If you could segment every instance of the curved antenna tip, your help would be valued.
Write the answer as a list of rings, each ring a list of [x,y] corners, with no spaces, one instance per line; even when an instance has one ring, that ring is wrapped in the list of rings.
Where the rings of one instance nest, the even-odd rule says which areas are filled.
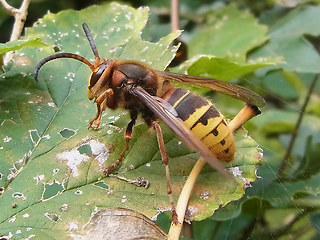
[[[94,71],[95,67],[89,61],[83,57],[75,54],[69,53],[59,53],[52,55],[45,58],[40,61],[37,65],[35,69],[34,76],[35,81],[38,82],[38,75],[40,70],[43,65],[50,61],[60,58],[71,58],[79,61],[82,62],[88,66],[89,66],[92,71]]]

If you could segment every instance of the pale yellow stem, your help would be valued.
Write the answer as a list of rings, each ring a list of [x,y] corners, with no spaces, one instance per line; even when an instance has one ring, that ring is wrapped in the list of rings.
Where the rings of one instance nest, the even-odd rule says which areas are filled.
[[[178,240],[181,232],[182,227],[184,220],[185,214],[190,196],[192,192],[194,186],[196,182],[197,178],[200,173],[206,162],[201,156],[197,161],[188,177],[188,178],[182,190],[177,203],[176,210],[178,217],[178,222],[180,223],[176,224],[172,223],[168,234],[168,239],[171,240]]]

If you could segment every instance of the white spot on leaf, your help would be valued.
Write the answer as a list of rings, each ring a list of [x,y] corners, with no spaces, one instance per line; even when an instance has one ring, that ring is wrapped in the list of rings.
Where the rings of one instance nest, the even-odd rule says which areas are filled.
[[[69,222],[67,223],[68,227],[68,231],[76,230],[80,228],[79,227],[77,223],[71,222]]]
[[[36,183],[38,186],[38,183],[44,179],[44,175],[42,174],[40,175],[38,175],[33,178],[35,181],[36,179]]]
[[[242,170],[238,167],[234,167],[230,168],[231,173],[236,177],[240,179],[244,184],[244,188],[251,187],[250,181],[249,181],[244,177],[242,175]]]
[[[48,102],[48,106],[53,107],[56,105],[52,102]]]
[[[62,206],[60,208],[61,211],[65,211],[68,210],[68,204],[64,203],[66,204],[62,204]]]
[[[73,149],[70,151],[66,151],[62,153],[60,153],[56,155],[57,159],[63,162],[65,162],[66,160],[67,165],[71,170],[72,176],[75,177],[79,175],[78,170],[78,166],[80,163],[88,161],[90,158],[90,157],[84,154],[81,154],[77,149]]]
[[[93,156],[94,155],[96,155],[95,160],[97,160],[101,165],[108,159],[109,155],[109,151],[104,144],[101,143],[95,140],[90,140],[89,144],[91,148]]]
[[[54,168],[56,169],[53,169],[52,173],[53,171],[53,175],[56,175],[60,170],[58,168]]]
[[[16,218],[16,216],[13,216],[12,218],[8,220],[10,222],[8,223],[12,223],[15,222]]]
[[[203,200],[206,200],[210,198],[211,196],[210,192],[211,191],[207,190],[205,191],[200,194],[200,198]]]
[[[3,142],[6,143],[11,141],[13,139],[11,137],[7,136],[6,135],[3,139]]]

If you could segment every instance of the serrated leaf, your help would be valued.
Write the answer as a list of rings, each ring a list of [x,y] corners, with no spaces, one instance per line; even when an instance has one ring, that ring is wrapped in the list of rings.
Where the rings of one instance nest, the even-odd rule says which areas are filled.
[[[177,31],[169,34],[165,37],[161,38],[157,43],[153,43],[146,41],[142,41],[140,37],[135,37],[131,38],[124,48],[119,58],[125,60],[136,60],[142,62],[144,62],[149,65],[154,67],[156,69],[165,69],[168,64],[164,65],[164,63],[172,61],[171,60],[178,48],[178,46],[173,46],[169,52],[168,47],[172,42],[175,39],[180,35],[181,31]]]
[[[320,58],[319,54],[312,44],[306,39],[305,35],[319,36],[320,32],[318,25],[320,18],[320,6],[303,6],[292,11],[282,18],[271,28],[269,33],[270,39],[267,44],[266,44],[251,55],[253,58],[270,56],[274,57],[279,56],[283,56],[286,63],[279,66],[288,71],[293,71],[305,73],[319,73],[320,65]]]
[[[40,238],[53,238],[66,239],[69,234],[76,233],[78,228],[85,227],[93,213],[105,208],[123,207],[141,212],[148,217],[156,217],[159,211],[168,210],[170,206],[166,192],[165,170],[162,165],[155,133],[139,122],[135,128],[130,149],[122,164],[116,171],[117,175],[105,177],[102,171],[103,167],[114,162],[122,151],[124,144],[123,131],[131,118],[123,110],[105,111],[101,128],[97,131],[87,129],[87,121],[95,115],[95,105],[89,102],[86,96],[86,85],[90,70],[84,64],[68,59],[61,59],[48,63],[41,69],[39,77],[41,83],[35,84],[32,74],[38,61],[54,52],[51,46],[40,49],[24,49],[17,52],[14,58],[13,66],[0,83],[1,108],[0,121],[0,153],[1,185],[5,190],[0,198],[0,203],[3,208],[0,217],[0,233],[4,235],[15,233],[16,238],[34,235]],[[150,43],[140,40],[140,33],[149,15],[145,8],[137,9],[114,3],[99,6],[94,6],[78,12],[70,10],[46,15],[35,28],[28,28],[26,38],[42,37],[43,41],[54,46],[62,51],[75,53],[92,60],[93,55],[81,27],[81,22],[86,22],[90,28],[101,56],[106,58],[115,57],[144,61],[160,71],[166,67],[174,55],[176,49],[169,46],[171,42],[180,33],[174,33],[163,38],[157,43]],[[242,196],[246,187],[256,179],[256,165],[261,162],[261,152],[254,140],[247,136],[245,132],[240,131],[235,135],[237,150],[235,161],[225,166],[236,175],[236,182],[226,180],[218,173],[208,167],[202,172],[190,201],[188,219],[203,219],[213,214],[216,209]],[[166,126],[162,124],[167,150],[171,160],[171,169],[174,197],[176,199],[198,155],[189,151]],[[151,184],[149,188],[138,187],[132,183],[143,178]]]

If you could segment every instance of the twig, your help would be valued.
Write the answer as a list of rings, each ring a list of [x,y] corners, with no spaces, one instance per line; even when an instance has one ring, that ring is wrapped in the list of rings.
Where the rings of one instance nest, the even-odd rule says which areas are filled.
[[[25,22],[27,17],[29,4],[30,4],[30,0],[23,0],[23,1],[20,8],[18,9],[11,6],[5,1],[7,0],[0,0],[1,3],[5,9],[10,15],[14,16],[15,20],[13,28],[10,39],[10,41],[17,40],[20,38],[24,25]],[[7,53],[4,59],[4,63],[5,65],[10,61],[12,56],[12,52],[8,52],[10,53]]]
[[[179,0],[171,0],[171,32],[175,32],[175,31],[180,29],[179,22],[179,16],[180,18],[179,9]]]
[[[305,110],[309,102],[312,92],[313,92],[317,82],[319,78],[319,74],[316,74],[309,89],[302,107],[294,130],[291,137],[290,142],[285,155],[281,164],[278,171],[278,176],[281,177],[283,176],[284,172],[285,169],[288,164],[289,160],[289,156],[290,156],[294,146],[296,138],[298,134],[299,129],[302,122],[303,117],[305,112]]]
[[[193,188],[197,179],[197,178],[206,162],[201,156],[196,163],[188,177],[188,178],[182,190],[177,203],[176,211],[178,216],[178,220],[179,224],[176,224],[172,223],[168,234],[168,239],[171,240],[175,240],[179,239],[179,238],[184,220],[186,208]]]

